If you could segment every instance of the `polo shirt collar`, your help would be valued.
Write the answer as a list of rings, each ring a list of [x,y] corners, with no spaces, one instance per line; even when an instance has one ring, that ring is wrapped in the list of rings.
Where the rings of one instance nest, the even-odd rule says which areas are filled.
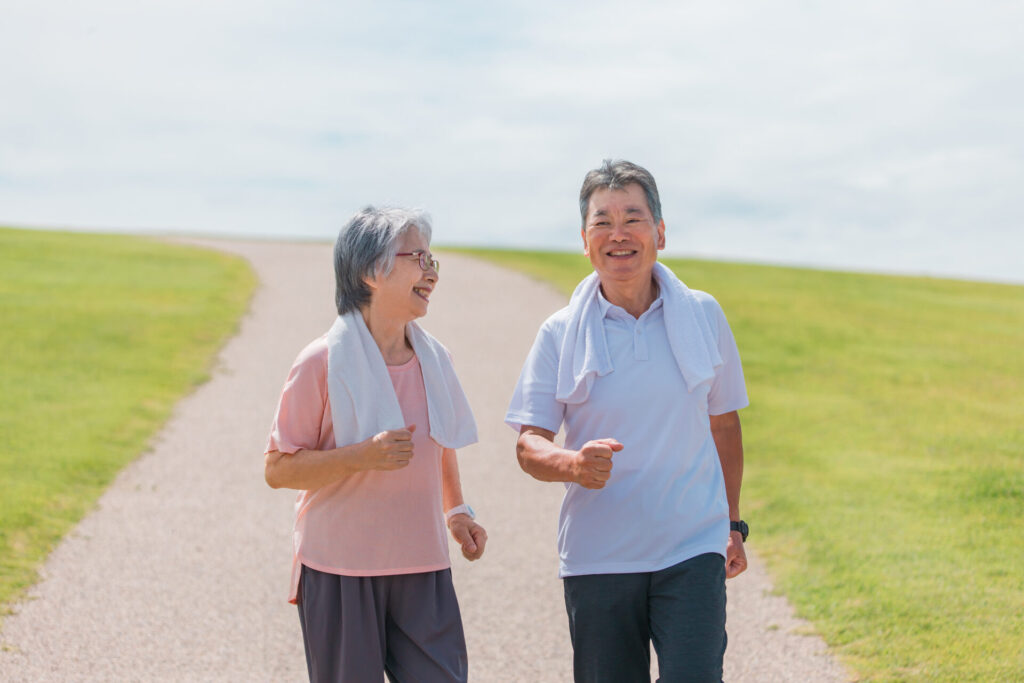
[[[632,316],[622,308],[611,303],[604,297],[601,287],[599,285],[597,292],[598,305],[603,318],[627,317],[632,319]],[[659,286],[658,295],[647,310],[641,315],[641,319],[649,313],[656,310],[664,305],[664,301],[662,288]]]

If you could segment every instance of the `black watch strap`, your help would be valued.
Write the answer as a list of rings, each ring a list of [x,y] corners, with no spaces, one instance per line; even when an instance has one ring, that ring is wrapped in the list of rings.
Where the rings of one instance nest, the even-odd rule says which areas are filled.
[[[745,542],[747,538],[749,531],[748,525],[745,521],[741,520],[739,521],[730,521],[730,531],[737,531],[741,533],[742,539]]]

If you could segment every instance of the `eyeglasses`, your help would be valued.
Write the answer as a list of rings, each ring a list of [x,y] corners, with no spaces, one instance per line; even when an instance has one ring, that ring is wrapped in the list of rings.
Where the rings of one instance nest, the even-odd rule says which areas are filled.
[[[423,250],[417,250],[410,252],[399,252],[394,255],[399,256],[417,256],[421,269],[427,271],[432,268],[435,272],[439,272],[439,261],[427,252]]]

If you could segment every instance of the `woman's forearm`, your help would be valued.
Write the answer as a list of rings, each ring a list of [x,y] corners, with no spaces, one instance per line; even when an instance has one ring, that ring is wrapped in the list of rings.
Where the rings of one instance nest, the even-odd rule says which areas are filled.
[[[310,490],[330,484],[354,473],[369,470],[396,470],[407,466],[414,455],[412,436],[416,426],[412,425],[407,428],[383,431],[362,442],[328,450],[300,450],[290,456],[273,450],[266,454],[265,477],[271,487]]]
[[[300,450],[292,454],[271,451],[266,454],[265,477],[268,484],[273,488],[287,488],[301,490],[312,490],[335,482],[345,477],[367,469],[364,456],[368,441],[328,450]]]
[[[464,503],[456,452],[454,449],[444,448],[442,455],[442,493],[443,509],[446,511]]]

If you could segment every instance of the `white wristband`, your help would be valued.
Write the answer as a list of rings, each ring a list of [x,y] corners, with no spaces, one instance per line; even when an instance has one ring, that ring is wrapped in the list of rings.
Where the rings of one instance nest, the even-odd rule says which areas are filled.
[[[473,510],[469,505],[464,503],[456,506],[447,511],[445,514],[446,523],[450,522],[452,517],[458,514],[467,514],[471,519],[475,519],[475,514]]]

